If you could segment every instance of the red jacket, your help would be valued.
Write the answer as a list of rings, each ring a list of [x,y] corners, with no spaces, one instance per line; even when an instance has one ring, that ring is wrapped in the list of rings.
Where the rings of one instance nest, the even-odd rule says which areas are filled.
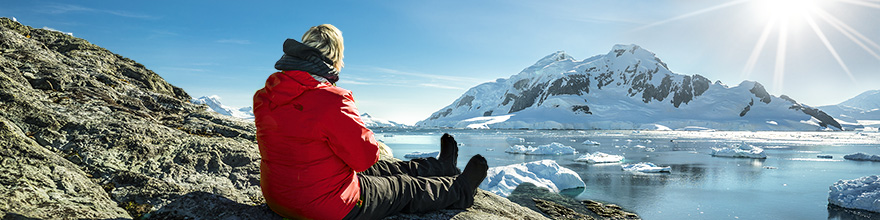
[[[284,71],[272,74],[267,80],[264,88],[257,91],[254,97],[254,111],[258,142],[261,155],[261,188],[267,203],[272,210],[285,217],[292,218],[302,217],[314,219],[342,219],[355,205],[360,197],[360,185],[355,173],[364,171],[377,162],[379,155],[378,145],[373,134],[360,119],[350,91],[325,83],[320,83],[309,74],[302,71]]]

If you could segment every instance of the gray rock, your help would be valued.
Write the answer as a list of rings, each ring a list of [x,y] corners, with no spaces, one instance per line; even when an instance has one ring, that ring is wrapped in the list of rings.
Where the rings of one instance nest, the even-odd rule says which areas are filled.
[[[548,189],[535,186],[534,184],[528,183],[521,183],[508,197],[509,200],[523,206],[542,213],[548,218],[561,219],[641,219],[637,214],[623,210],[621,207],[613,204],[605,204],[590,200],[580,201],[555,193],[551,193]]]
[[[66,160],[54,152],[40,146],[23,132],[20,128],[4,117],[0,117],[0,150],[0,197],[0,216],[12,217],[16,216],[43,219],[53,218],[74,219],[78,218],[101,219],[130,218],[129,214],[124,210],[116,205],[107,193],[76,165]]]
[[[255,127],[252,121],[244,121],[207,111],[205,106],[190,103],[191,97],[183,90],[168,83],[157,74],[140,64],[78,38],[58,32],[28,27],[6,18],[0,18],[0,144],[0,208],[0,218],[25,219],[29,218],[96,219],[138,218],[153,219],[275,219],[280,218],[268,209],[260,189],[259,172],[260,156],[255,137]],[[417,216],[397,216],[402,219],[433,215],[454,218],[505,218],[518,219],[522,216],[541,216],[503,198],[481,192],[474,207],[467,210],[448,210]]]

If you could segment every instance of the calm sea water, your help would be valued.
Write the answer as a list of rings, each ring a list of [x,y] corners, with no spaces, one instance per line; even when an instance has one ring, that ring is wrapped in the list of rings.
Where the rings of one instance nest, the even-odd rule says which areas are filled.
[[[853,179],[870,175],[880,175],[880,163],[843,160],[844,155],[859,152],[880,155],[880,133],[838,132],[708,132],[686,131],[599,131],[555,130],[438,130],[375,129],[376,137],[392,148],[395,157],[403,159],[404,154],[416,151],[427,152],[439,150],[439,138],[444,133],[452,133],[460,145],[458,164],[462,169],[472,155],[481,154],[487,158],[490,166],[500,166],[546,159],[556,160],[559,164],[577,172],[586,184],[586,189],[566,190],[561,193],[578,199],[590,199],[614,203],[636,212],[645,219],[851,219],[860,217],[852,214],[829,210],[827,200],[830,185],[841,179]],[[536,146],[556,142],[573,147],[581,153],[600,152],[625,155],[625,163],[648,162],[672,167],[672,173],[648,174],[622,171],[619,165],[594,165],[572,161],[579,155],[531,155],[509,154],[504,152],[509,145],[505,140],[510,137],[524,138],[528,145]],[[768,159],[721,158],[709,156],[712,147],[723,147],[743,142],[764,148]],[[599,146],[580,144],[586,140],[601,142]],[[833,159],[816,158],[820,155],[832,155]]]

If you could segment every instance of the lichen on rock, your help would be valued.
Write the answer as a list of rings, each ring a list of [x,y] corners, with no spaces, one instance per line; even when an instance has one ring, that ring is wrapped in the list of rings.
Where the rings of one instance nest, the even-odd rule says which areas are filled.
[[[281,219],[267,208],[260,189],[260,155],[256,141],[254,123],[208,112],[205,106],[190,103],[191,97],[182,89],[166,82],[161,76],[138,63],[81,39],[63,33],[26,26],[6,18],[0,18],[0,147],[0,212],[0,218],[125,219],[132,218],[155,219]],[[469,219],[498,218],[519,219],[523,216],[541,216],[502,198],[480,191],[474,207],[466,210],[449,210],[413,216],[401,215],[392,218],[421,218],[426,215]]]

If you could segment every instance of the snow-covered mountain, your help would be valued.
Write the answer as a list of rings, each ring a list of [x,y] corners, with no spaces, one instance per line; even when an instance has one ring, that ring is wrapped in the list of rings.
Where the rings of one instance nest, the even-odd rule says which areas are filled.
[[[736,86],[730,87],[718,81],[714,83],[700,75],[686,75],[674,73],[655,54],[636,45],[615,45],[609,53],[578,60],[561,51],[549,55],[507,79],[500,79],[473,87],[452,103],[415,125],[431,127],[480,128],[583,129],[694,129],[739,130],[809,130],[826,129],[841,130],[841,125],[831,117],[819,110],[800,103],[784,95],[778,97],[768,93],[761,84],[753,81],[745,81]]]
[[[247,119],[254,120],[254,115],[252,107],[244,107],[239,109],[235,109],[224,105],[220,102],[220,97],[215,95],[210,96],[203,96],[199,98],[195,98],[191,100],[192,103],[197,104],[204,104],[208,106],[208,110],[216,112],[220,114],[234,117],[242,119]]]
[[[360,115],[361,120],[364,122],[367,127],[372,128],[404,128],[409,127],[409,125],[403,124],[388,120],[380,118],[377,118],[373,117],[367,113],[364,113]]]
[[[880,90],[869,90],[836,105],[820,106],[818,108],[832,116],[843,124],[857,124],[856,126],[872,127],[875,129],[880,126]]]

